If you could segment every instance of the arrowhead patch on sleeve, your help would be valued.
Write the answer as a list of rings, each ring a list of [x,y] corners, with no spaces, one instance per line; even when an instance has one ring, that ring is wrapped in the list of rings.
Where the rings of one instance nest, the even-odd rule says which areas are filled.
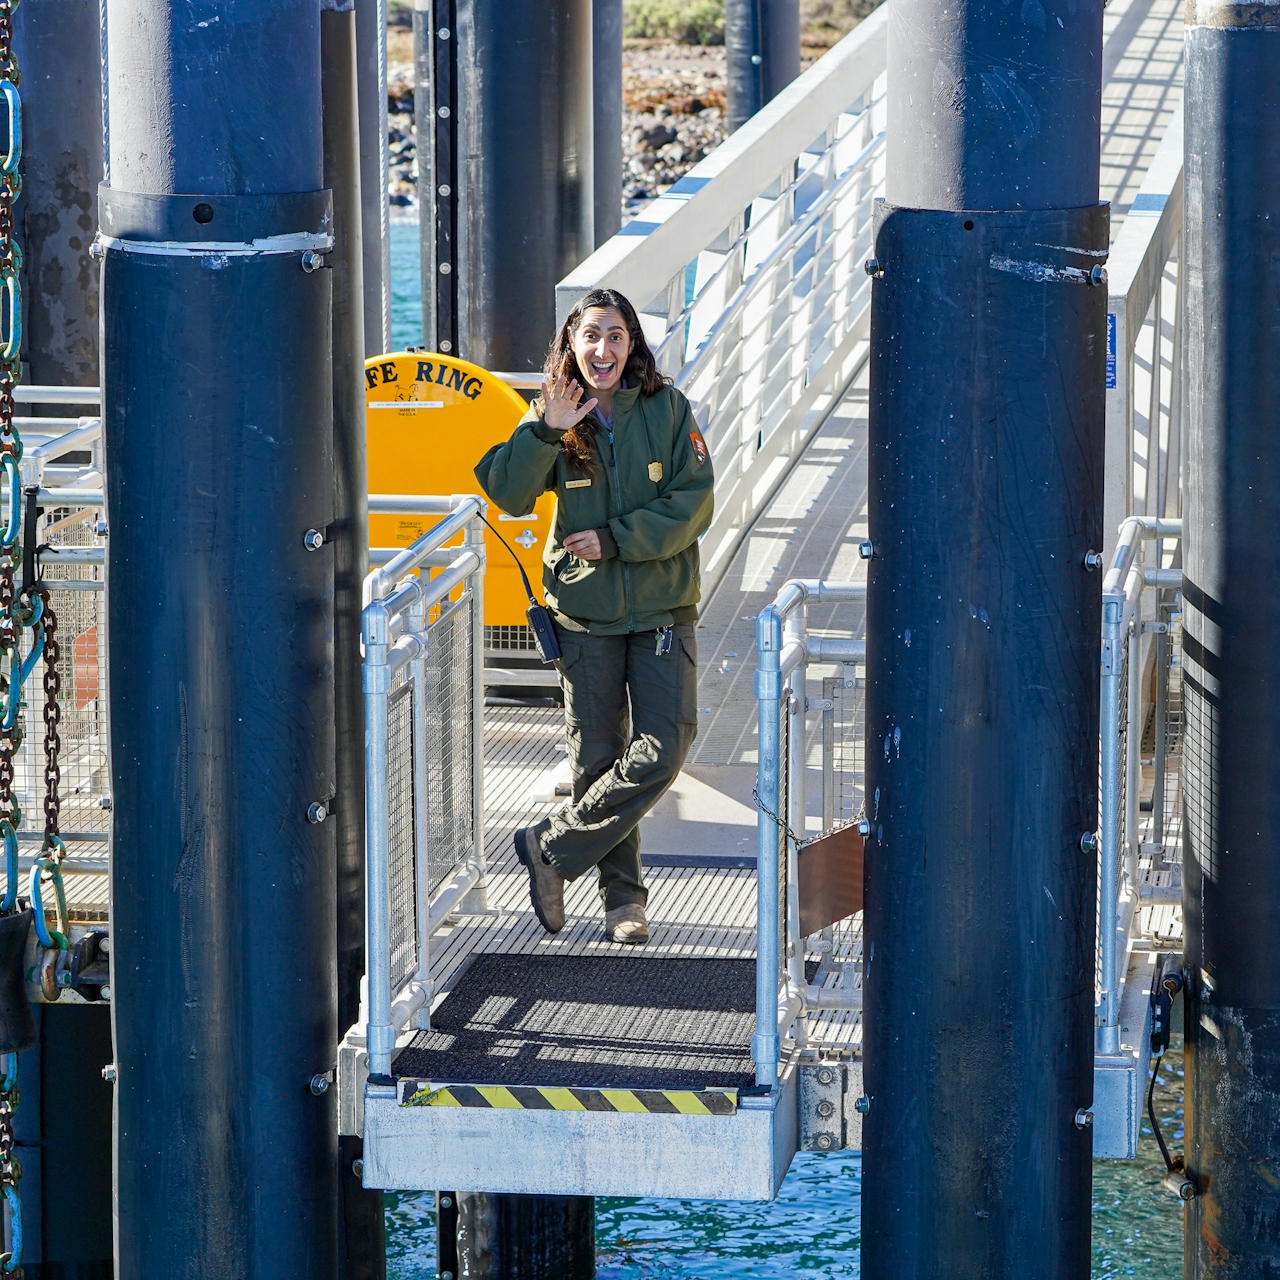
[[[698,465],[704,465],[707,461],[708,455],[705,443],[700,435],[695,432],[690,432],[689,435]]]

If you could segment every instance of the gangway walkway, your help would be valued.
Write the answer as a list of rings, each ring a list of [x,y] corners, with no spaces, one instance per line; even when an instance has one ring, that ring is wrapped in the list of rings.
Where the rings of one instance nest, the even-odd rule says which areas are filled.
[[[771,1196],[797,1145],[819,1131],[798,1069],[807,1060],[840,1065],[839,1089],[859,1094],[861,918],[853,917],[808,939],[797,982],[825,1003],[794,1024],[782,1016],[783,1073],[770,1102],[753,1094],[757,915],[757,618],[789,579],[864,584],[867,496],[866,281],[856,269],[869,248],[869,213],[882,176],[883,12],[838,49],[810,92],[832,115],[805,117],[810,107],[798,83],[561,284],[561,309],[594,284],[636,292],[641,280],[673,282],[642,309],[663,368],[690,393],[716,459],[721,508],[704,546],[709,591],[700,622],[699,733],[682,775],[641,828],[652,938],[641,952],[605,942],[593,876],[567,890],[565,931],[549,938],[534,918],[510,838],[562,802],[556,783],[568,783],[560,710],[499,703],[485,708],[485,908],[451,915],[431,939],[429,990],[416,1026],[400,1033],[392,1074],[368,1086],[365,1173],[369,1185],[556,1193]],[[1163,209],[1146,177],[1180,98],[1181,15],[1169,0],[1118,0],[1106,13],[1102,196],[1115,202],[1114,242],[1128,208]],[[863,603],[808,601],[807,634],[847,656],[807,665],[804,729],[806,835],[858,820],[862,801],[862,664],[852,656],[865,626]],[[1117,1015],[1117,1109],[1100,1128],[1101,1154],[1122,1154],[1136,1134],[1135,1089],[1145,1007],[1126,971],[1141,962],[1132,935],[1176,942],[1172,822],[1165,824],[1168,854],[1152,855],[1137,818],[1119,833],[1148,901],[1120,897],[1124,933],[1110,978]],[[1132,294],[1138,322],[1119,357],[1140,395],[1118,428],[1135,445],[1135,475],[1148,469],[1142,433],[1155,420],[1162,468],[1175,453],[1168,379],[1150,377],[1180,355],[1157,305],[1142,347],[1149,297]],[[820,1149],[859,1144],[853,1097],[820,1104],[844,1112]],[[1155,236],[1153,275],[1176,282],[1175,250]],[[784,177],[759,190],[759,174],[781,169]],[[865,85],[852,107],[833,95]],[[821,135],[798,156],[786,146]],[[1151,392],[1152,411],[1142,415],[1141,389]],[[1135,746],[1125,766],[1142,772]],[[698,1124],[720,1126],[712,1143]],[[621,1141],[635,1158],[613,1159]]]

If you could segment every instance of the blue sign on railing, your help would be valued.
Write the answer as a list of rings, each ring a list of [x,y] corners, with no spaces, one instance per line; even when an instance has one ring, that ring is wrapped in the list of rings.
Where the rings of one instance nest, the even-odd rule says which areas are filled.
[[[1114,313],[1108,313],[1107,322],[1106,388],[1113,389],[1117,384],[1117,354],[1116,317]]]

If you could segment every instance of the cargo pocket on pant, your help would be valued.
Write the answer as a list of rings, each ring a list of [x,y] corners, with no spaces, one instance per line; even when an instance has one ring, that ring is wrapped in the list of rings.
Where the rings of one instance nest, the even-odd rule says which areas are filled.
[[[689,635],[677,637],[677,658],[679,667],[677,697],[676,723],[696,725],[698,721],[697,696],[697,649],[692,627],[688,627]]]
[[[561,658],[555,663],[564,697],[566,724],[578,728],[588,727],[591,723],[590,708],[590,697],[587,691],[587,665],[584,645],[572,634],[558,627],[557,632],[561,645]]]

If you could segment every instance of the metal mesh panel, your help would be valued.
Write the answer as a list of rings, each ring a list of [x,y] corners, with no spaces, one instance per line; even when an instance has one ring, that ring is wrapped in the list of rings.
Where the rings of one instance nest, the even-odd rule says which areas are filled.
[[[421,721],[425,790],[422,805],[429,885],[432,891],[474,850],[473,708],[470,693],[472,674],[472,599],[469,594],[447,608],[430,627],[425,664],[425,685]]]
[[[109,826],[107,748],[104,591],[95,588],[56,589],[57,580],[100,581],[103,573],[101,565],[45,565],[42,576],[51,587],[51,605],[58,623],[62,755],[60,759],[61,830],[66,837],[106,841]],[[23,814],[22,835],[43,833],[43,763],[44,725],[43,663],[39,663],[24,686],[25,739],[16,759],[16,783]],[[59,508],[47,512],[41,524],[40,541],[55,546],[99,546],[96,510]],[[23,641],[29,645],[32,633],[27,631]]]
[[[399,991],[416,970],[418,943],[416,921],[416,884],[414,756],[414,690],[412,682],[405,680],[391,695],[388,706],[388,759],[387,788],[390,918],[390,969],[392,992]]]
[[[856,680],[853,666],[846,666],[844,676],[825,678],[823,684],[823,697],[833,700],[833,799],[832,828],[842,826],[859,817],[864,806],[865,760],[864,745],[865,683]]]
[[[789,811],[790,781],[789,756],[790,731],[789,698],[784,687],[784,695],[780,703],[778,768],[779,774],[777,815],[782,820],[777,823],[778,835],[778,911],[779,933],[778,961],[780,978],[785,978],[787,971],[787,950],[788,928],[787,897],[788,880],[787,853],[788,842],[785,830],[785,820]]]
[[[856,679],[855,666],[845,664],[842,676],[823,679],[823,696],[833,700],[832,720],[833,798],[832,829],[844,826],[862,817],[865,807],[865,680]],[[831,925],[830,939],[833,958],[848,961],[861,957],[862,913],[857,913]]]
[[[1181,773],[1183,730],[1182,689],[1182,614],[1177,611],[1170,614],[1167,677],[1166,744],[1163,805],[1164,821],[1164,862],[1181,862]]]
[[[536,652],[536,646],[531,628],[526,625],[486,625],[484,629],[484,643],[487,650],[530,652]]]

